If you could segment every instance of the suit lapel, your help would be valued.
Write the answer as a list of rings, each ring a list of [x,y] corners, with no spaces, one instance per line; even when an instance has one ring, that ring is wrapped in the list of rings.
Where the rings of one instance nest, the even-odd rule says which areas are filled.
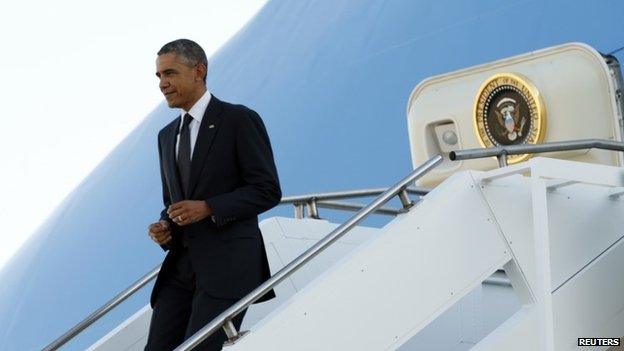
[[[199,175],[202,169],[205,164],[204,160],[208,154],[213,142],[215,136],[218,130],[220,122],[220,115],[223,109],[222,104],[214,95],[211,95],[210,101],[202,118],[202,120],[193,152],[191,163],[191,171],[189,182],[189,186],[187,198],[190,198],[197,184]]]
[[[177,118],[177,123],[173,123],[171,128],[167,132],[163,151],[165,160],[165,171],[168,176],[169,181],[168,186],[171,193],[169,194],[172,202],[173,203],[183,200],[184,196],[181,185],[177,166],[175,149],[177,138],[177,132],[179,128],[181,120],[181,116]]]

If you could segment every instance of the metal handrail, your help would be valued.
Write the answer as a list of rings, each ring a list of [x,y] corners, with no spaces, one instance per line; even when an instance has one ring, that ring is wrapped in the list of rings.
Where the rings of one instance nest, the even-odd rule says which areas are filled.
[[[320,208],[324,208],[337,210],[354,211],[358,211],[364,208],[366,204],[332,201],[323,201],[321,202],[317,202],[317,206]],[[396,216],[404,212],[405,210],[386,207],[382,207],[374,211],[375,214],[383,215]]]
[[[305,215],[305,207],[308,211],[308,217],[315,219],[320,219],[318,208],[321,207],[342,210],[357,211],[365,206],[355,206],[351,204],[329,201],[349,198],[375,196],[381,194],[389,188],[373,188],[371,189],[362,189],[347,191],[329,192],[323,193],[299,195],[286,197],[282,198],[280,204],[285,204],[290,203],[294,205],[295,214],[295,218],[302,219]],[[407,194],[414,194],[420,196],[426,195],[431,190],[428,188],[417,187],[413,188],[407,188],[400,197],[402,203],[408,201]],[[375,214],[390,215],[396,215],[402,212],[400,210],[390,209],[379,209],[374,212]]]
[[[348,232],[360,222],[374,211],[379,208],[395,196],[405,193],[406,187],[441,163],[443,159],[441,155],[436,155],[414,170],[407,176],[385,191],[368,205],[357,213],[346,222],[342,224],[275,274],[262,284],[218,316],[175,349],[175,351],[189,351],[220,328],[223,327],[229,339],[236,339],[239,335],[232,322],[233,318],[239,314],[285,279],[291,275],[313,258],[319,254]],[[405,205],[403,196],[402,201]]]
[[[304,203],[310,201],[311,199],[315,199],[319,201],[330,200],[337,200],[358,197],[365,197],[378,195],[389,189],[387,188],[372,188],[370,189],[362,189],[345,191],[329,192],[299,195],[284,197],[281,200],[280,204],[299,203]],[[430,188],[416,187],[409,187],[405,190],[410,194],[425,195],[431,190]]]
[[[45,347],[42,351],[50,351],[58,349],[95,322],[115,307],[128,298],[158,275],[161,265],[159,265],[139,279],[129,287],[120,293],[101,307],[54,341]]]
[[[509,155],[516,155],[540,153],[577,150],[582,149],[589,149],[593,148],[600,149],[618,151],[624,151],[624,143],[616,141],[601,139],[583,139],[579,140],[546,143],[540,144],[524,144],[501,146],[490,148],[471,149],[451,151],[448,157],[454,161],[497,156],[500,167],[508,165],[506,157]]]
[[[105,315],[111,310],[127,299],[151,281],[156,278],[160,270],[161,266],[160,264],[136,281],[127,288],[55,340],[46,346],[42,351],[52,351],[57,350]],[[354,211],[363,208],[365,205],[349,203],[326,201],[324,200],[341,199],[370,196],[381,194],[389,188],[373,188],[367,189],[331,192],[317,193],[284,197],[280,200],[280,205],[289,204],[299,204],[318,199],[324,201],[315,202],[315,206],[335,209],[350,210]],[[398,215],[402,211],[389,208],[382,207],[375,209],[374,213],[389,215]],[[408,193],[422,196],[429,192],[431,189],[415,187],[403,189]]]

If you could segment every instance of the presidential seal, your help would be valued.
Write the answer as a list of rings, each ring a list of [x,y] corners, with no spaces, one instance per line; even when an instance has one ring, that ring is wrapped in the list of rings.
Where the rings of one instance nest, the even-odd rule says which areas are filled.
[[[546,116],[543,103],[537,89],[523,76],[511,73],[501,73],[493,76],[483,83],[475,99],[474,116],[475,128],[479,141],[483,147],[491,147],[520,144],[537,144],[543,140],[545,133],[545,124]],[[531,155],[510,155],[507,159],[509,164],[516,163],[528,159]]]

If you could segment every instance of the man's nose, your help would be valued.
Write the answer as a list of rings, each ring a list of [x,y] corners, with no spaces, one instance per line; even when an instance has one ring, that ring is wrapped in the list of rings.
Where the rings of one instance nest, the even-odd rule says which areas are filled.
[[[163,79],[161,78],[159,83],[159,87],[161,91],[165,89],[169,86],[169,82],[165,79]]]

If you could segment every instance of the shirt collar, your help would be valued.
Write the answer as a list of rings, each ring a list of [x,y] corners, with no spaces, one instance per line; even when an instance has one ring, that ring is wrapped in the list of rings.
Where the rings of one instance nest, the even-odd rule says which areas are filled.
[[[186,111],[180,108],[181,116],[184,116],[187,112],[192,116],[195,121],[201,123],[204,114],[211,99],[211,92],[207,89],[200,99],[193,105],[189,111]]]

